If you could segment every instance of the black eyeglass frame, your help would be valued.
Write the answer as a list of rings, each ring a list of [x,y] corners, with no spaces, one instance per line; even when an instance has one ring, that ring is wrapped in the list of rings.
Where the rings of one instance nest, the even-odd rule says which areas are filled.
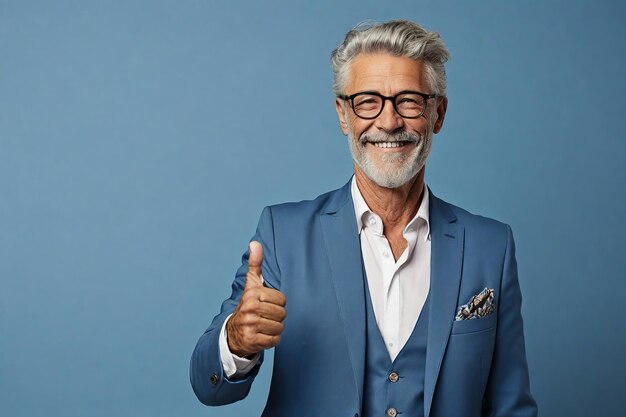
[[[349,102],[354,113],[358,117],[365,120],[373,120],[380,116],[385,107],[385,103],[387,100],[391,101],[395,111],[399,115],[403,118],[410,119],[416,119],[422,116],[426,111],[428,104],[428,100],[432,98],[443,97],[438,94],[426,94],[421,92],[406,90],[404,90],[393,96],[386,96],[374,91],[366,91],[353,94],[349,96],[343,95],[336,96],[341,99]],[[420,115],[408,117],[401,114],[397,107],[396,99],[397,97],[405,94],[416,94],[420,96],[424,99],[424,107]],[[380,110],[375,116],[367,117],[360,116],[356,111],[354,107],[354,98],[355,98],[361,95],[371,95],[376,96],[382,99],[382,104]]]

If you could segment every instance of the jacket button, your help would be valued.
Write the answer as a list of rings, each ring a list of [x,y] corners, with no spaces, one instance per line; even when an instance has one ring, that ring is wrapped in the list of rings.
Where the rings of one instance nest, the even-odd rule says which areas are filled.
[[[397,410],[394,408],[392,407],[387,410],[387,416],[392,417],[396,417],[397,415]]]
[[[395,372],[393,372],[388,375],[389,382],[390,380],[392,383],[396,383],[399,379],[399,375]]]
[[[210,380],[213,385],[217,385],[219,378],[217,374],[215,373],[213,373],[210,378]]]

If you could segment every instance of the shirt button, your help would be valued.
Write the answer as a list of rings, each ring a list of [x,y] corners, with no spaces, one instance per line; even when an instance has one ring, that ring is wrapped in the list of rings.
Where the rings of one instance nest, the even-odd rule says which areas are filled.
[[[369,220],[369,224],[372,226],[376,224],[376,220],[374,218],[370,218]]]
[[[383,254],[384,257],[387,258],[389,257],[389,253],[388,251],[384,251]]]
[[[389,374],[388,378],[392,383],[396,383],[399,379],[399,375],[395,372],[393,372]]]
[[[388,409],[386,413],[388,417],[396,417],[397,415],[397,410],[394,408],[392,407]]]

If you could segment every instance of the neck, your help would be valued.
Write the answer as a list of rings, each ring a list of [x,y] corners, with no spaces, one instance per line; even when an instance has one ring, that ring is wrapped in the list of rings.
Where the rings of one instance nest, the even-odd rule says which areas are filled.
[[[397,230],[401,231],[411,220],[417,212],[423,196],[425,167],[421,169],[415,177],[403,185],[397,188],[388,188],[382,187],[372,181],[355,165],[355,177],[358,188],[369,208],[382,218],[386,236],[388,232],[392,232]]]

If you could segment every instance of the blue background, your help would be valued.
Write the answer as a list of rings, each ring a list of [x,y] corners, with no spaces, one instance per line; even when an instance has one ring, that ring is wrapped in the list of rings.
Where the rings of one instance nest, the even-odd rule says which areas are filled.
[[[261,414],[272,368],[265,365],[249,397],[239,404],[213,409],[197,403],[188,381],[188,360],[196,341],[230,291],[230,283],[264,205],[308,198],[343,185],[351,174],[351,158],[334,113],[329,54],[349,29],[363,19],[409,18],[441,33],[453,56],[448,67],[449,107],[444,129],[436,138],[426,178],[436,195],[470,210],[511,223],[517,243],[532,390],[544,416],[619,416],[626,407],[626,339],[623,310],[626,305],[624,131],[626,7],[618,1],[423,2],[419,1],[97,1],[0,1],[0,416],[251,416]]]

